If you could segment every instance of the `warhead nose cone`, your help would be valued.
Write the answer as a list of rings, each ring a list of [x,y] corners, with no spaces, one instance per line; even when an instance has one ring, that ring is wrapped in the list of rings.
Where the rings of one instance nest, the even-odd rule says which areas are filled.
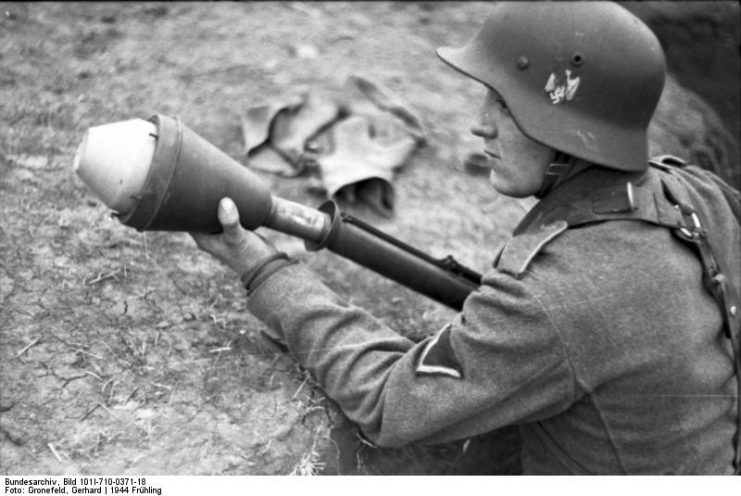
[[[154,123],[141,119],[134,119],[92,127],[87,130],[74,158],[74,170],[87,186],[112,210],[125,215],[137,205],[138,197],[144,186],[154,156],[157,129]]]

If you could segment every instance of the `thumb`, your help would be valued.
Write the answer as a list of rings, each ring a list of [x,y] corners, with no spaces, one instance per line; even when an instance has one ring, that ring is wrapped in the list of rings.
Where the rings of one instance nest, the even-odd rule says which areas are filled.
[[[217,214],[218,219],[222,226],[225,234],[228,238],[237,238],[240,233],[239,213],[235,204],[230,198],[222,198],[219,204]]]
[[[239,214],[235,203],[229,198],[222,198],[219,203],[217,215],[219,220],[223,227],[233,227],[239,223]]]

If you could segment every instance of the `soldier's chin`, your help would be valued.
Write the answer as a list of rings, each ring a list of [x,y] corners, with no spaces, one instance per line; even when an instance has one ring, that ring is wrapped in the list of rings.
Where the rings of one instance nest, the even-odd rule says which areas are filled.
[[[514,198],[526,198],[532,196],[538,192],[527,185],[521,184],[503,177],[494,170],[491,171],[489,179],[490,183],[494,190],[503,195]]]

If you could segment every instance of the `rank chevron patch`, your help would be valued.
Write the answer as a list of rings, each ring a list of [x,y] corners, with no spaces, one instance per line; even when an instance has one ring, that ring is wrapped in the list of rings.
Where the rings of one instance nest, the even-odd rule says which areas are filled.
[[[416,375],[445,375],[459,379],[463,378],[462,369],[455,354],[450,342],[450,333],[453,325],[448,324],[431,339],[425,347],[420,357],[419,362],[415,371]]]

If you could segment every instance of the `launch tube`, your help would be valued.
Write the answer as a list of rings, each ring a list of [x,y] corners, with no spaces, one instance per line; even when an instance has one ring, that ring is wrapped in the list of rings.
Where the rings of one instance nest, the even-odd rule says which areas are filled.
[[[335,201],[329,201],[321,206],[319,210],[328,213],[332,221],[331,226],[324,239],[317,243],[307,240],[306,248],[313,251],[325,248],[421,294],[455,309],[460,310],[469,294],[480,286],[482,275],[460,264],[451,256],[441,259],[436,259],[352,216],[339,210]]]

